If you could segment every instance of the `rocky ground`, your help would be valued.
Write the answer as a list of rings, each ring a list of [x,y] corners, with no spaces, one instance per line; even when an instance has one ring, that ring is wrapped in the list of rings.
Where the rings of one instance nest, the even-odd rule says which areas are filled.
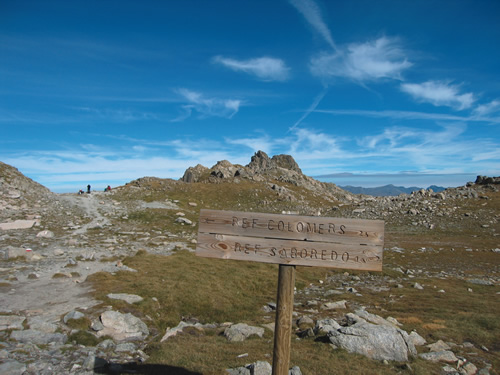
[[[16,169],[0,163],[0,290],[0,374],[70,374],[119,373],[126,369],[119,364],[143,362],[146,358],[142,338],[148,335],[148,327],[129,314],[120,314],[109,307],[96,316],[85,316],[80,313],[100,303],[91,296],[89,286],[84,282],[88,275],[101,271],[112,273],[122,270],[136,272],[120,263],[124,256],[133,256],[138,250],[167,255],[176,249],[193,250],[195,240],[194,223],[186,217],[195,215],[199,207],[189,200],[124,199],[140,191],[146,198],[155,184],[168,189],[170,185],[196,183],[237,183],[245,179],[262,184],[262,189],[274,193],[277,200],[300,203],[293,206],[301,214],[314,214],[386,220],[386,224],[395,228],[403,227],[411,231],[443,229],[457,222],[471,223],[489,239],[480,250],[500,253],[498,235],[500,212],[489,204],[487,193],[497,192],[498,181],[483,179],[474,184],[438,193],[425,190],[408,195],[378,198],[350,194],[330,184],[323,184],[303,175],[292,158],[284,156],[269,158],[259,151],[247,167],[235,166],[228,162],[220,162],[210,169],[199,166],[187,170],[182,181],[172,181],[141,179],[109,192],[93,192],[89,194],[55,194],[19,173]],[[180,232],[176,229],[130,225],[129,216],[144,214],[153,209],[169,209],[172,213],[171,220],[191,229]],[[397,270],[402,276],[398,279],[392,278],[379,285],[348,275],[339,274],[340,282],[353,289],[369,284],[373,288],[386,288],[390,285],[412,281],[412,273],[423,272],[430,276],[439,275],[443,270],[409,268]],[[78,322],[90,318],[96,336],[106,335],[111,338],[95,345],[83,346],[77,344]],[[305,308],[314,311],[326,290],[320,286],[302,290],[297,297]],[[307,203],[294,187],[305,187],[314,196],[322,196],[321,206]],[[363,324],[375,320],[358,309],[351,324]],[[466,361],[462,360],[461,373],[492,373],[487,364],[480,368],[465,370]],[[499,286],[499,261],[495,275],[477,281]],[[304,324],[304,335],[312,334],[308,329],[318,329],[318,321]],[[117,295],[112,297],[134,303],[134,295]],[[454,277],[471,278],[470,273],[456,269]],[[259,203],[269,211],[275,202],[267,199]],[[389,244],[388,251],[406,251]]]

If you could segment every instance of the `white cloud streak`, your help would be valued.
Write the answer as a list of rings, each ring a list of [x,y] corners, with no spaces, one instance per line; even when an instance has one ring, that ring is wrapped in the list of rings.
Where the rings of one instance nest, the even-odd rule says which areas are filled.
[[[290,3],[303,15],[306,20],[323,38],[330,46],[333,50],[337,49],[336,45],[331,35],[329,28],[323,20],[320,8],[318,6],[313,0],[290,0]]]
[[[359,110],[323,110],[317,109],[312,112],[337,115],[357,116],[375,118],[388,118],[400,120],[420,120],[443,121],[473,122],[500,124],[500,117],[491,117],[475,115],[471,116],[462,116],[449,114],[408,111],[403,111],[385,110],[381,111]]]
[[[323,91],[315,98],[313,102],[307,110],[295,123],[290,129],[290,130],[294,130],[295,129],[308,117],[310,113],[315,111],[317,107],[326,94],[329,88],[325,87]]]
[[[375,40],[363,43],[353,43],[333,53],[328,53],[324,52],[311,59],[310,64],[310,70],[313,75],[326,80],[338,77],[345,78],[360,82],[384,79],[394,79],[401,80],[403,71],[409,68],[412,64],[407,58],[397,38],[382,37]]]
[[[401,90],[407,93],[417,101],[430,103],[435,106],[447,106],[459,110],[467,109],[471,107],[475,100],[474,95],[471,93],[460,94],[460,85],[453,85],[448,82],[442,81],[435,81],[431,80],[426,82],[418,84],[414,83],[407,83],[401,84]]]
[[[500,100],[494,100],[489,103],[480,105],[479,105],[474,109],[473,113],[478,116],[484,116],[500,112]]]
[[[255,76],[260,80],[269,82],[272,81],[285,81],[288,79],[290,70],[286,65],[284,61],[280,59],[269,57],[263,57],[245,60],[238,60],[219,56],[215,56],[213,61],[222,65],[235,71],[240,71]]]
[[[242,102],[241,100],[233,99],[207,98],[198,92],[182,88],[176,91],[189,103],[182,106],[184,113],[171,121],[176,122],[183,121],[192,115],[194,110],[198,113],[200,118],[215,117],[221,117],[230,119],[238,112]]]

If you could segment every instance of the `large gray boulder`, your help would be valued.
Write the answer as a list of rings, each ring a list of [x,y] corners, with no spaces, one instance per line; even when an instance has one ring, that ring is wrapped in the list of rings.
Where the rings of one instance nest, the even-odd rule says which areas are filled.
[[[105,311],[100,318],[104,328],[98,332],[98,336],[103,336],[108,335],[118,341],[125,340],[142,339],[150,334],[147,325],[138,318],[131,314],[130,313],[124,314],[114,311]]]
[[[242,323],[238,324],[234,324],[224,330],[224,335],[229,341],[238,342],[243,341],[252,335],[256,335],[262,338],[264,333],[264,328],[260,327],[249,326],[249,325]]]
[[[408,354],[415,356],[417,353],[412,341],[407,333],[379,317],[382,320],[377,319],[381,324],[373,324],[355,314],[347,314],[348,325],[328,332],[328,336],[331,343],[352,353],[356,353],[364,355],[372,359],[379,360],[408,361]]]

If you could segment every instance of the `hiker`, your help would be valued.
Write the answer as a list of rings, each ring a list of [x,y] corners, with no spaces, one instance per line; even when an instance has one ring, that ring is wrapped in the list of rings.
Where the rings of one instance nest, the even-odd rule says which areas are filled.
[[[89,185],[91,184],[87,185],[87,193],[90,194],[91,190],[91,185]]]
[[[111,191],[111,188],[109,184],[106,189],[107,191]]]

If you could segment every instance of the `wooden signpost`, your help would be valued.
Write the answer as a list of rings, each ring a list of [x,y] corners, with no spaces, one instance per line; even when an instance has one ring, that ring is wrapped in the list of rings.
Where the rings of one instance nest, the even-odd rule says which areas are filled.
[[[201,210],[196,255],[204,257],[251,261],[280,264],[278,283],[277,306],[273,360],[273,375],[288,375],[291,336],[295,271],[296,265],[374,271],[381,271],[384,235],[384,222],[379,220],[366,220],[290,215],[283,215],[249,212]]]

